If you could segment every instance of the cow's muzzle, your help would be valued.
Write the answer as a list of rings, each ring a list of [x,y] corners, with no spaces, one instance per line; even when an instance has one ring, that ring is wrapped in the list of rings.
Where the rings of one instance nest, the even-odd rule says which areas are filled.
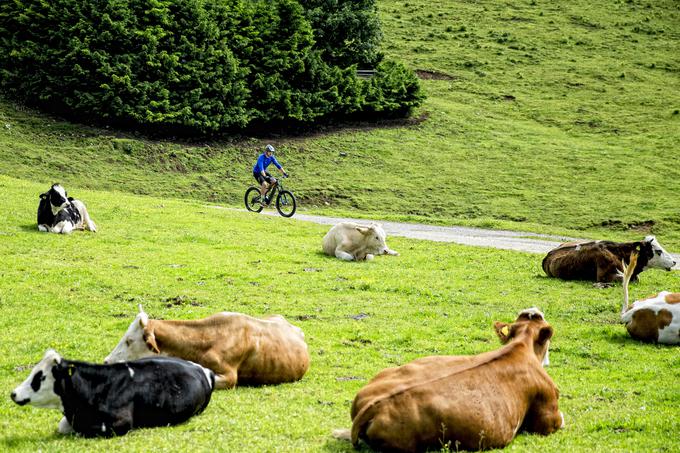
[[[30,398],[28,398],[21,400],[17,400],[16,397],[17,397],[16,392],[12,392],[10,396],[11,396],[12,401],[21,406],[25,405],[30,402]]]

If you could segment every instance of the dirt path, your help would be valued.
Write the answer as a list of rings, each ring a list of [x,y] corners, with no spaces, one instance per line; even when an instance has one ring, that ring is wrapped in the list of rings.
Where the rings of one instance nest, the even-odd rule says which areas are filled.
[[[503,230],[495,230],[467,227],[445,227],[420,224],[380,221],[388,236],[397,236],[441,242],[451,242],[466,245],[487,247],[543,254],[565,241],[579,240],[578,238]],[[370,223],[372,220],[335,217],[331,217],[301,214],[297,214],[292,218],[299,221],[306,221],[320,224],[333,225],[339,222],[347,221],[361,223]],[[276,211],[265,210],[261,214],[279,216]],[[680,262],[680,254],[672,254],[678,263]],[[679,263],[673,269],[680,269]]]

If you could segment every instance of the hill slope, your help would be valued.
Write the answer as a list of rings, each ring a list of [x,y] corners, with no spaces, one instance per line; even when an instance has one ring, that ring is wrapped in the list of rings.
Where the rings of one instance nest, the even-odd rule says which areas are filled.
[[[616,239],[635,238],[652,231],[670,248],[680,248],[680,218],[675,200],[680,187],[680,155],[676,150],[680,137],[680,68],[675,54],[680,45],[680,15],[674,1],[648,2],[625,1],[548,3],[532,1],[384,1],[379,2],[387,54],[422,72],[428,99],[414,121],[375,128],[370,124],[356,124],[342,129],[326,128],[301,137],[275,133],[260,137],[236,137],[186,142],[140,138],[131,133],[70,124],[3,102],[0,108],[0,173],[49,184],[57,179],[67,186],[207,200],[230,205],[240,205],[245,187],[252,183],[250,168],[265,142],[277,145],[280,159],[293,176],[289,184],[301,200],[301,208],[318,212],[520,229]]]

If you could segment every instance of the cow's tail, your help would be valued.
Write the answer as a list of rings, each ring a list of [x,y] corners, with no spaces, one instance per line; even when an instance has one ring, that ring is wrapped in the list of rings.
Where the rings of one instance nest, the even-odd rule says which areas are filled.
[[[347,441],[351,441],[351,430],[349,429],[334,429],[332,432],[332,436],[337,439],[340,440]]]
[[[628,266],[622,259],[623,277],[623,302],[622,306],[621,315],[622,316],[630,309],[629,302],[629,284],[637,263],[638,255],[638,251],[633,251],[630,256]]]
[[[84,226],[90,231],[95,232],[97,231],[96,225],[90,217],[86,207],[83,203],[78,200],[74,200],[73,202],[79,210],[82,217]]]

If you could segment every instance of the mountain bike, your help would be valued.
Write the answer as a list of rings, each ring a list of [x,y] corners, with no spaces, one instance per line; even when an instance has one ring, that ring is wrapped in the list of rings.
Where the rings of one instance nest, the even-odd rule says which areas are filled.
[[[280,215],[284,217],[289,217],[293,216],[296,210],[296,200],[292,192],[284,189],[282,182],[285,176],[278,179],[276,184],[268,191],[265,197],[265,202],[268,206],[272,200],[276,200],[276,208]],[[261,195],[259,187],[251,186],[246,190],[244,199],[246,208],[252,212],[261,212],[264,207],[260,202]]]

